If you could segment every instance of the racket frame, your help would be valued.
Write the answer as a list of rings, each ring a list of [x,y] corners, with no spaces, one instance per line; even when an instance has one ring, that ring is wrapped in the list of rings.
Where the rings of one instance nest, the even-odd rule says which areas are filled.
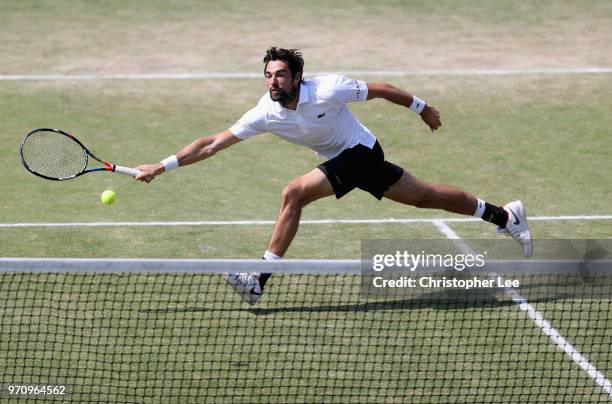
[[[134,177],[140,173],[139,171],[131,168],[115,165],[108,162],[97,157],[90,151],[74,136],[62,130],[53,128],[38,128],[33,130],[32,130],[24,136],[20,146],[20,155],[21,161],[25,168],[31,173],[37,176],[48,180],[59,181],[63,181],[73,179],[90,172],[105,171],[115,172],[121,174],[127,175]],[[29,167],[23,156],[23,147],[29,137],[40,131],[54,132],[60,134],[69,138],[78,144],[82,149],[85,154],[85,163],[82,170],[76,174],[60,178],[54,177],[50,177],[35,171]],[[89,162],[89,156],[105,166],[87,169],[87,166]]]

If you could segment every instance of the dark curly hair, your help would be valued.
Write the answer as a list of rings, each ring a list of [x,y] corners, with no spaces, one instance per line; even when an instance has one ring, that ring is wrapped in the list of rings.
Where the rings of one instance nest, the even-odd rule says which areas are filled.
[[[274,47],[270,47],[266,52],[266,54],[263,59],[264,67],[264,74],[266,68],[269,61],[273,61],[280,60],[286,62],[291,72],[293,78],[298,73],[300,73],[303,79],[303,71],[304,61],[301,52],[297,49],[287,49]]]

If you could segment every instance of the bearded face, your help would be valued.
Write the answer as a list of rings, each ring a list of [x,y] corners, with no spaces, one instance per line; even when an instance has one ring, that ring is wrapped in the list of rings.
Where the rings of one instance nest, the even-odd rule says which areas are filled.
[[[284,104],[288,103],[294,100],[298,94],[301,78],[299,74],[294,76],[285,62],[281,60],[269,61],[265,70],[265,75],[271,99],[274,101]]]

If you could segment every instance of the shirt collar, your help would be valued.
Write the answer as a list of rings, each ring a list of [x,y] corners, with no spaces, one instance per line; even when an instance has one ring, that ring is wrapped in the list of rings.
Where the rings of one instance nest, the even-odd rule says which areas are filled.
[[[304,82],[301,82],[300,85],[300,93],[298,103],[298,105],[305,103],[307,103],[309,100],[309,94],[308,89]]]

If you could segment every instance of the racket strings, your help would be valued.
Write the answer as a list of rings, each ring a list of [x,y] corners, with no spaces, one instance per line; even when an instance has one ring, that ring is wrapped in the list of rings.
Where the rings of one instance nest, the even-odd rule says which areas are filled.
[[[69,137],[56,132],[46,131],[40,131],[32,134],[25,140],[22,149],[22,155],[25,162],[31,170],[48,177],[59,178],[71,177],[79,173],[84,170],[87,164],[87,155],[81,146]]]

